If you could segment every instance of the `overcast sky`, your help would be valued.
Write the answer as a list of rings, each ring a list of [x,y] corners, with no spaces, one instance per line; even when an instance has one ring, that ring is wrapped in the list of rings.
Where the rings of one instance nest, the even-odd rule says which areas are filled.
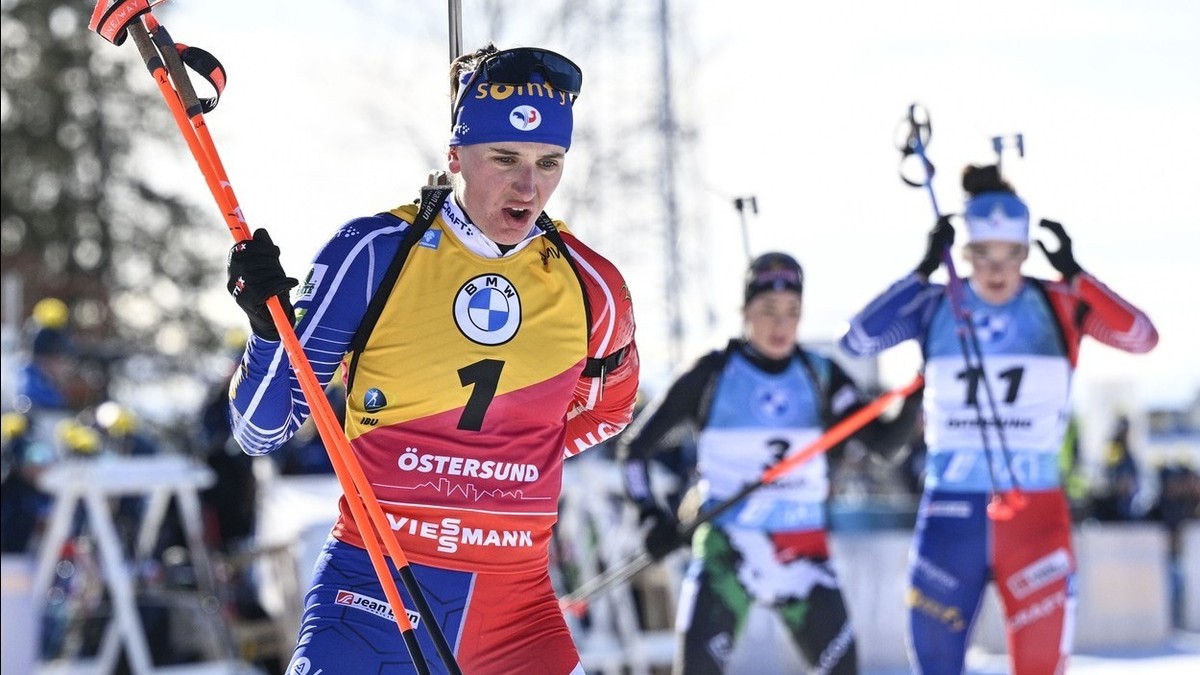
[[[1101,407],[1182,406],[1200,394],[1200,301],[1200,209],[1197,204],[1200,146],[1200,3],[1183,0],[1136,3],[1105,1],[771,3],[677,2],[674,106],[693,132],[679,199],[704,214],[704,260],[693,260],[686,272],[703,277],[713,321],[692,321],[685,352],[692,357],[739,330],[740,277],[746,259],[734,197],[755,195],[760,212],[745,215],[752,253],[782,248],[799,258],[808,274],[802,338],[819,343],[836,335],[845,319],[918,261],[933,217],[928,195],[899,181],[893,132],[912,101],[930,110],[934,132],[928,155],[940,170],[933,186],[943,212],[962,207],[958,177],[965,162],[993,162],[992,136],[1023,133],[1026,155],[1005,154],[1004,170],[1037,218],[1059,219],[1073,237],[1079,263],[1152,316],[1163,339],[1150,355],[1130,356],[1093,343],[1085,347],[1074,393],[1081,404]],[[230,86],[209,122],[250,223],[270,227],[290,270],[303,275],[308,259],[341,222],[409,200],[444,153],[445,129],[446,4],[427,1],[386,3],[386,16],[334,8],[303,14],[283,0],[180,2],[160,14],[176,39],[212,50],[229,70]],[[607,225],[553,209],[587,239],[610,245],[634,290],[646,372],[657,382],[669,371],[663,338],[662,268],[619,247]],[[598,119],[630,103],[621,93],[658,75],[655,62],[639,73],[572,53],[586,73],[577,115]],[[509,26],[503,35],[489,35],[480,3],[463,0],[464,47],[471,49],[490,38],[502,46],[539,43],[566,51],[566,47]],[[916,365],[915,349],[899,348],[881,362],[885,386],[907,381]],[[597,43],[643,41],[646,54],[656,53],[652,10],[643,29],[596,37]],[[1056,275],[1035,248],[1026,271],[1039,277]],[[199,176],[182,175],[184,187],[203,190]]]

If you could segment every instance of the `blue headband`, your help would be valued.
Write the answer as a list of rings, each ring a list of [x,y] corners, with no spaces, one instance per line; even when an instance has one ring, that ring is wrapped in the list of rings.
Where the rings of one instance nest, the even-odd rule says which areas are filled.
[[[970,241],[1004,241],[1028,245],[1029,240],[1028,233],[1030,213],[1025,203],[1013,193],[996,191],[982,193],[969,199],[966,203],[964,216],[967,223]]]
[[[533,74],[531,82],[523,85],[500,84],[477,80],[470,91],[461,92],[461,99],[449,145],[454,146],[501,142],[530,142],[551,144],[569,149],[573,130],[572,95],[554,88],[543,80],[540,74]],[[471,76],[469,72],[464,74],[462,87]]]

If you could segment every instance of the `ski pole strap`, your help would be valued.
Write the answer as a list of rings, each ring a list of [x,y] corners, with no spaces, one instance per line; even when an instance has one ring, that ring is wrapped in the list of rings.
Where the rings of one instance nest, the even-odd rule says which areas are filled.
[[[113,44],[120,46],[125,40],[127,36],[127,29],[142,15],[149,12],[154,5],[159,4],[165,0],[99,0],[94,10],[88,25],[89,29],[95,32]]]
[[[900,123],[908,125],[902,142],[898,143],[898,148],[902,154],[900,162],[901,167],[900,176],[903,182],[912,187],[924,187],[930,184],[936,169],[926,156],[925,147],[928,143],[932,135],[931,121],[926,111],[916,104],[911,104],[905,120]],[[910,178],[904,171],[905,164],[914,154],[922,164],[922,177],[920,181]]]
[[[163,59],[167,71],[183,104],[189,117],[210,112],[216,105],[227,81],[225,70],[218,60],[205,50],[175,42],[166,28],[159,22],[153,14],[148,14],[143,21]],[[188,68],[196,71],[211,85],[216,93],[216,97],[200,99],[197,95],[188,73]]]
[[[183,63],[202,77],[211,85],[216,95],[210,98],[198,98],[203,113],[209,113],[215,108],[224,89],[227,81],[226,72],[223,66],[211,53],[197,47],[176,43],[175,48]]]
[[[583,377],[604,379],[606,375],[616,369],[623,363],[629,348],[625,346],[618,349],[602,358],[588,357],[581,375]],[[561,234],[550,217],[543,211],[537,219],[536,224],[551,242],[574,271],[582,286],[584,285],[573,257],[562,238]],[[591,308],[585,292],[585,307],[588,327],[592,325],[592,318]]]
[[[154,35],[159,49],[174,49],[182,63],[205,79],[216,93],[214,97],[197,99],[202,113],[209,113],[215,108],[227,83],[226,71],[221,63],[210,53],[203,49],[171,41],[164,28],[150,15],[147,20],[147,26]],[[99,0],[89,22],[89,29],[97,33],[115,45],[122,45],[128,35],[128,31],[144,15],[150,14],[152,8],[166,0]],[[175,72],[164,54],[164,59],[173,78],[188,78],[186,68]],[[177,90],[183,85],[176,82]],[[188,79],[187,88],[192,88]]]
[[[359,356],[365,347],[400,275],[407,258],[440,213],[443,203],[452,193],[452,189],[445,186],[423,186],[420,191],[419,208],[413,221],[405,230],[400,244],[377,288],[373,292],[366,311],[349,345],[349,350],[353,355],[347,368],[346,381],[347,392],[352,390]]]

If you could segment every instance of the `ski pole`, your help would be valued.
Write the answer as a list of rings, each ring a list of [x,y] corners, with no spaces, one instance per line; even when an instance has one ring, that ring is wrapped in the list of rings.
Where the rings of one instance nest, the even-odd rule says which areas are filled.
[[[753,262],[745,212],[746,207],[749,206],[753,214],[757,215],[758,211],[757,206],[757,201],[755,196],[750,196],[746,197],[738,197],[733,200],[734,207],[738,211],[742,234],[744,248],[748,263]]]
[[[452,673],[459,672],[452,652],[425,598],[397,539],[391,534],[387,519],[371,489],[370,484],[355,457],[341,427],[333,413],[298,341],[292,340],[288,350],[294,364],[302,364],[295,369],[315,416],[318,427],[327,446],[335,449],[330,458],[344,490],[356,523],[366,523],[364,542],[390,602],[400,627],[409,622],[404,606],[377,541],[371,535],[377,535],[387,550],[420,616],[424,617],[439,656]],[[240,208],[203,118],[202,109],[172,40],[164,27],[155,20],[152,14],[146,14],[143,19],[187,108],[190,118],[217,184],[223,188],[228,213],[236,214],[242,223]],[[281,317],[293,337],[294,333],[281,307],[277,310],[271,309],[278,327]],[[410,631],[405,640],[411,639],[410,652],[416,644],[415,631]],[[413,663],[425,663],[418,646]],[[250,229],[245,228],[242,234],[248,238]]]
[[[943,248],[941,258],[949,277],[947,294],[956,323],[956,332],[968,377],[975,376],[982,381],[992,417],[991,424],[995,428],[1012,489],[1007,492],[1001,490],[996,476],[987,424],[982,408],[977,400],[972,400],[994,496],[988,505],[988,514],[994,520],[1008,520],[1013,517],[1015,509],[1023,508],[1026,501],[1022,493],[1012,466],[1012,462],[990,382],[987,377],[983,355],[970,311],[963,302],[963,283],[956,270],[950,248]],[[925,188],[930,199],[936,220],[942,217],[932,185],[935,168],[927,156],[925,148],[931,138],[931,123],[927,112],[915,102],[909,106],[907,118],[908,132],[901,150],[903,160],[910,156],[918,157],[923,170],[922,178],[918,183],[901,174],[902,180],[911,186]]]
[[[462,53],[461,1],[462,0],[448,0],[447,12],[448,16],[448,41],[450,62],[453,63]]]
[[[819,437],[801,449],[765,470],[757,481],[744,486],[736,493],[699,515],[680,530],[679,535],[682,540],[689,541],[699,527],[724,513],[756,490],[775,481],[801,464],[839,444],[880,415],[896,401],[906,398],[924,385],[923,376],[919,374],[903,386],[886,392],[829,428]],[[589,599],[603,593],[636,575],[654,561],[650,553],[642,552],[581,585],[578,589],[560,599],[560,606],[564,611],[581,612]]]
[[[1011,138],[1013,148],[1017,149],[1018,157],[1024,158],[1024,142],[1022,133],[1017,133],[1008,136],[1002,135],[998,135],[991,138],[992,144],[996,157],[996,163],[997,171],[1002,174],[1002,168],[1003,152],[1009,145],[1009,141]]]
[[[130,27],[129,31],[156,80],[208,184],[210,191],[222,210],[235,241],[250,239],[250,234],[222,168],[213,160],[218,160],[210,137],[207,145],[201,129],[207,130],[198,107],[196,98],[185,73],[167,73],[174,46],[166,44],[168,39],[162,27],[148,13],[142,27],[153,32],[153,37],[136,27]],[[345,439],[300,346],[284,311],[277,298],[270,298],[268,306],[306,398],[309,402],[317,428],[330,453],[331,460],[356,523],[372,523],[355,491],[346,488],[354,482],[337,439]],[[393,610],[397,624],[419,672],[424,674],[429,672],[416,638],[414,630],[372,529],[362,528],[368,535],[364,539],[371,561]],[[176,84],[178,91],[170,87],[169,75]]]
[[[422,616],[426,617],[435,645],[452,674],[459,672],[449,648],[394,536],[382,536],[390,531],[385,517],[331,409],[278,298],[268,300],[268,306],[327,449],[355,521],[373,526],[361,529],[367,534],[364,541],[416,667],[423,674],[429,670],[422,656],[413,628],[375,536],[383,541]],[[119,36],[126,34],[132,36],[205,178],[215,200],[221,208],[231,232],[238,241],[248,239],[250,235],[203,118],[204,108],[192,88],[177,46],[150,12],[150,5],[143,0],[131,0],[104,8],[105,2],[101,0],[93,14],[91,28],[117,45],[123,40]],[[114,16],[125,18],[118,34]],[[218,93],[225,77],[221,71]]]
[[[461,55],[462,49],[461,0],[447,0],[449,62],[452,66]],[[427,182],[428,186],[450,186],[449,174],[444,170],[436,169],[429,172]],[[455,125],[454,115],[456,108],[456,101],[452,95],[450,101],[451,114],[450,125]]]
[[[364,542],[385,594],[393,606],[393,612],[418,669],[427,669],[404,605],[379,545],[382,540],[420,614],[424,616],[439,653],[448,664],[453,663],[453,656],[437,625],[395,537],[388,535],[387,521],[338,423],[281,307],[270,306],[277,328],[281,322],[287,325],[284,343],[323,440],[330,451],[331,462],[346,495],[355,523],[366,524]],[[237,200],[203,119],[203,113],[170,36],[150,13],[142,18],[177,88],[204,156],[208,163],[207,167],[197,158],[210,183],[219,186],[221,193],[214,192],[214,198],[224,206],[227,217],[235,216],[242,229],[233,233],[240,240],[250,237]]]

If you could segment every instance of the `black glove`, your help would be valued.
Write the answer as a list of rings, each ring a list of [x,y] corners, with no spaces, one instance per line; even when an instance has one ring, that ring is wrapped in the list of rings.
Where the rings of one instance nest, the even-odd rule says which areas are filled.
[[[656,505],[643,508],[639,517],[639,523],[651,523],[645,534],[644,543],[646,550],[654,560],[660,560],[678,548],[686,543],[680,533],[678,520],[668,510]]]
[[[926,252],[919,265],[915,268],[916,272],[927,278],[933,274],[942,263],[942,254],[944,250],[953,244],[955,236],[954,228],[950,223],[950,215],[942,215],[928,235],[928,243]]]
[[[280,337],[266,304],[271,296],[278,296],[291,324],[296,320],[288,292],[299,283],[297,279],[286,276],[279,260],[280,250],[273,242],[265,229],[260,228],[254,232],[253,238],[235,244],[230,251],[227,264],[228,272],[227,289],[241,308],[248,316],[253,333],[261,338],[279,342]]]
[[[1057,250],[1053,252],[1049,251],[1043,242],[1039,240],[1035,243],[1040,247],[1053,267],[1063,275],[1066,281],[1070,282],[1083,270],[1074,259],[1072,247],[1072,241],[1061,224],[1055,221],[1040,219],[1039,226],[1047,229],[1057,237],[1059,244]]]

